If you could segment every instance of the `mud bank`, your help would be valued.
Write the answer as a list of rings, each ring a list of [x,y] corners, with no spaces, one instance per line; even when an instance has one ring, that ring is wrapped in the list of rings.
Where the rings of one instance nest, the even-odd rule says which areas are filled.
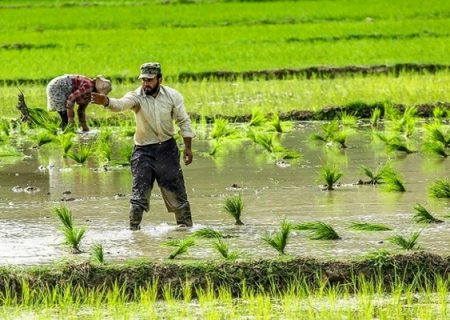
[[[268,260],[229,262],[170,262],[156,263],[149,261],[131,262],[125,265],[119,264],[98,265],[87,262],[76,264],[19,268],[0,268],[0,298],[7,289],[20,295],[24,284],[32,290],[46,290],[56,287],[80,287],[89,290],[111,288],[118,285],[126,290],[131,298],[139,288],[148,287],[157,280],[158,293],[161,298],[166,287],[170,286],[176,295],[181,293],[187,282],[194,288],[201,289],[225,287],[229,288],[234,296],[241,296],[244,282],[246,290],[253,290],[257,292],[271,292],[275,289],[279,292],[286,290],[295,283],[306,284],[311,288],[319,288],[324,286],[353,286],[355,291],[363,281],[369,281],[381,285],[387,290],[398,284],[412,284],[420,286],[421,282],[431,285],[436,277],[446,278],[449,274],[450,259],[426,252],[418,252],[406,255],[379,255],[359,261],[320,261],[313,258],[293,258],[281,260]]]
[[[281,120],[307,121],[330,120],[337,118],[342,112],[353,115],[361,119],[367,119],[371,117],[374,110],[379,108],[381,111],[381,117],[383,117],[386,103],[381,102],[370,104],[362,102],[356,102],[347,105],[339,106],[324,106],[321,110],[317,111],[293,110],[278,114]],[[417,109],[416,116],[424,118],[432,117],[434,108],[439,107],[450,112],[450,102],[438,102],[434,104],[424,104],[413,106]],[[232,116],[217,114],[213,116],[206,116],[207,121],[213,122],[215,118],[223,118],[227,119],[231,122],[249,122],[252,115],[248,114],[239,116]],[[402,112],[403,112],[407,106],[402,104],[388,104]],[[191,119],[200,120],[201,115],[194,113],[190,113]]]
[[[303,77],[307,79],[328,78],[345,77],[359,75],[366,75],[389,74],[397,77],[402,72],[417,73],[433,73],[450,70],[450,65],[431,64],[402,63],[404,64],[386,65],[354,66],[314,66],[303,68],[291,68],[267,70],[233,71],[216,71],[194,72],[182,72],[178,74],[167,74],[163,76],[168,82],[177,81],[181,82],[186,81],[217,80],[233,81],[238,79],[255,80],[288,79],[294,77]],[[7,86],[27,85],[32,84],[47,84],[51,78],[33,79],[19,78],[21,79],[0,79],[0,85]],[[109,76],[108,78],[117,83],[133,82],[137,82],[137,75],[133,77]]]

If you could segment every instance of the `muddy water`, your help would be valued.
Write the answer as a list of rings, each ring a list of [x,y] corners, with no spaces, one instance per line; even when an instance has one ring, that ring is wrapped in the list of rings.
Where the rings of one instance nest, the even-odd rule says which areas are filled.
[[[302,161],[285,168],[274,164],[273,160],[248,142],[222,151],[222,155],[215,160],[201,155],[209,149],[206,141],[195,140],[195,158],[192,165],[183,167],[195,225],[191,231],[176,230],[174,215],[167,212],[157,186],[151,196],[151,212],[144,215],[142,231],[132,232],[127,229],[131,178],[129,168],[114,168],[108,171],[98,170],[95,160],[81,166],[61,157],[57,146],[45,146],[38,150],[26,150],[28,157],[22,161],[0,167],[0,264],[32,264],[47,263],[64,259],[87,259],[93,243],[102,243],[106,254],[106,260],[123,260],[134,258],[166,259],[172,249],[160,245],[165,239],[182,238],[203,227],[211,227],[231,236],[225,240],[231,248],[241,250],[244,255],[256,258],[277,256],[277,252],[262,242],[261,237],[265,232],[277,230],[283,217],[293,222],[322,221],[331,224],[343,239],[338,241],[325,241],[309,240],[305,232],[293,232],[286,251],[290,255],[330,258],[343,258],[360,256],[377,249],[399,250],[386,239],[395,234],[409,235],[413,231],[423,230],[418,242],[423,249],[442,254],[450,254],[450,218],[445,218],[450,212],[450,202],[446,200],[433,200],[427,196],[427,187],[439,177],[449,177],[450,160],[440,160],[418,153],[407,155],[386,153],[382,144],[373,141],[369,130],[362,129],[350,137],[346,151],[338,151],[311,143],[308,138],[318,127],[318,123],[298,123],[293,131],[282,136],[282,145],[301,151],[303,155]],[[379,187],[353,184],[360,179],[366,180],[359,167],[363,164],[373,168],[391,158],[394,166],[404,178],[407,193],[384,192]],[[60,205],[62,199],[71,200],[64,203],[73,211],[76,226],[83,226],[88,230],[81,246],[84,254],[73,256],[63,243],[64,239],[53,210]],[[321,191],[318,173],[320,166],[328,162],[338,164],[344,173],[341,186],[332,192]],[[234,220],[225,213],[222,208],[225,197],[243,191],[245,207],[242,219],[245,226],[234,226]],[[194,259],[219,258],[208,240],[199,240],[189,252],[177,259]],[[415,203],[422,204],[437,217],[444,220],[444,224],[420,225],[412,220]],[[377,232],[362,232],[348,229],[352,221],[383,223],[392,227],[393,231]],[[28,190],[27,186],[34,186],[38,191]]]

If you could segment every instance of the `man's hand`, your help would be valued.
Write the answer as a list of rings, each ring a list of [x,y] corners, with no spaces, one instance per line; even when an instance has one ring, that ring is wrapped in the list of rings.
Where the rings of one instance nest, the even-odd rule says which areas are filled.
[[[109,104],[109,99],[106,95],[98,93],[92,92],[91,95],[91,103],[97,104],[99,105],[108,106]]]
[[[193,159],[193,155],[192,151],[190,147],[189,148],[185,147],[184,150],[183,154],[184,164],[187,165],[191,164]]]

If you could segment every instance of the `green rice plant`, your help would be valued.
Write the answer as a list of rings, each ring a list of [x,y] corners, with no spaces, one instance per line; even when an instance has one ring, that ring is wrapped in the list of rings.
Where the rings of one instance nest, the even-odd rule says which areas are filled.
[[[386,163],[380,166],[375,170],[377,171],[373,171],[368,167],[364,165],[361,165],[360,169],[361,168],[367,177],[371,179],[365,183],[370,184],[379,184],[383,182],[382,177],[388,172],[389,172],[393,171],[392,166],[387,161]]]
[[[403,180],[399,175],[399,174],[392,169],[392,170],[385,171],[381,174],[381,178],[385,184],[384,185],[383,190],[387,191],[404,192],[406,191]]]
[[[78,149],[77,151],[71,150],[67,153],[67,156],[73,160],[80,164],[84,164],[88,158],[89,158],[93,151],[91,145],[83,144],[79,144]]]
[[[320,125],[320,127],[321,133],[313,133],[310,138],[314,141],[330,142],[332,137],[339,131],[339,125],[338,121],[334,120],[333,121]]]
[[[349,135],[347,131],[343,130],[336,132],[334,136],[332,137],[331,141],[336,144],[341,148],[343,149],[347,148],[346,142],[348,138]]]
[[[313,232],[309,238],[312,240],[336,240],[341,239],[335,230],[329,225],[323,222],[319,221],[312,222],[300,223],[292,225],[292,229],[302,231],[304,230]]]
[[[381,109],[377,108],[372,112],[372,113],[370,121],[372,128],[378,128],[381,117]]]
[[[401,247],[402,249],[409,250],[420,249],[417,245],[417,241],[421,233],[421,231],[417,231],[419,232],[414,232],[407,238],[401,235],[396,235],[388,239],[391,243],[395,244]]]
[[[10,145],[0,145],[0,157],[22,157],[23,155],[23,153],[19,152],[16,148]],[[4,161],[3,159],[2,162]]]
[[[436,218],[425,208],[420,204],[416,204],[414,208],[416,212],[414,216],[414,218],[415,222],[422,223],[442,223],[443,221]]]
[[[391,228],[383,224],[379,224],[362,222],[352,222],[350,228],[354,230],[363,231],[387,231],[392,230]]]
[[[239,195],[235,196],[231,196],[226,198],[224,204],[224,208],[225,212],[232,216],[235,220],[235,225],[243,225],[243,223],[241,220],[241,216],[243,211],[244,205],[242,195],[240,192]]]
[[[223,141],[222,139],[216,140],[218,139],[214,139],[209,141],[210,148],[208,152],[208,155],[213,157],[219,154],[217,153],[222,149],[223,145],[222,141]]]
[[[64,206],[60,206],[60,207],[55,208],[55,213],[63,225],[65,229],[72,229],[73,227],[73,220],[72,213],[70,209]]]
[[[280,230],[276,231],[271,234],[269,233],[265,233],[262,237],[263,242],[264,242],[278,251],[280,255],[285,255],[285,249],[289,239],[291,228],[292,227],[291,223],[285,220],[284,219],[281,223]]]
[[[391,260],[392,255],[390,252],[385,249],[380,249],[375,251],[371,252],[365,256],[368,260],[371,260],[374,266],[381,269],[392,265],[392,258]]]
[[[93,261],[100,264],[104,264],[105,263],[104,256],[104,252],[103,245],[99,243],[95,243],[92,249],[92,257]]]
[[[426,141],[440,142],[443,146],[445,148],[446,148],[450,147],[450,132],[447,127],[445,127],[440,123],[431,123],[433,124],[426,125],[425,128],[427,134],[426,135]]]
[[[276,149],[277,146],[279,146],[278,138],[276,134],[272,133],[264,132],[260,132],[252,130],[247,131],[247,137],[249,138],[255,143],[260,146],[265,150],[270,153],[274,153]]]
[[[320,177],[325,183],[324,188],[329,191],[334,190],[335,185],[343,175],[342,171],[338,168],[332,165],[327,164],[321,169],[320,173]]]
[[[219,231],[212,229],[214,228],[209,227],[205,227],[196,231],[191,235],[196,238],[211,239],[216,239],[223,238],[223,234]]]
[[[112,159],[112,151],[111,144],[109,141],[102,139],[98,139],[95,145],[95,151],[99,156],[101,159],[107,162],[110,162]]]
[[[227,119],[221,118],[215,118],[212,127],[211,131],[210,136],[213,139],[228,138],[232,138],[237,136],[237,131],[229,126],[229,122]]]
[[[34,143],[33,147],[39,147],[48,143],[49,143],[53,142],[56,138],[56,135],[48,131],[44,130],[38,129],[37,133],[31,136],[30,138]]]
[[[213,246],[220,255],[227,260],[233,261],[234,260],[238,259],[241,253],[238,251],[231,251],[228,245],[220,238],[216,238],[214,242],[213,241]]]
[[[187,252],[189,248],[195,245],[195,241],[193,238],[189,237],[188,238],[182,239],[176,239],[168,240],[162,243],[162,245],[175,248],[170,254],[168,258],[169,259],[175,259],[175,257]]]
[[[75,135],[73,132],[65,132],[57,136],[57,139],[63,151],[63,155],[66,156],[67,156],[67,154],[71,148],[73,144],[73,139]]]
[[[448,111],[441,107],[439,106],[435,106],[433,110],[433,118],[439,120],[445,119],[448,115]]]
[[[328,144],[336,144],[342,148],[346,148],[346,141],[348,137],[348,132],[340,128],[339,123],[337,120],[330,121],[332,122],[322,124],[320,127],[322,133],[313,133],[311,136],[311,140],[316,141],[320,141]]]
[[[384,103],[384,116],[386,120],[394,121],[399,119],[402,117],[402,113],[401,112],[398,108],[394,107],[394,105],[390,103]]]
[[[343,125],[346,127],[356,127],[357,125],[357,117],[353,114],[347,113],[347,111],[343,111],[339,113],[338,117],[342,124]]]
[[[73,220],[71,210],[66,207],[62,206],[55,209],[56,214],[59,219],[63,225],[63,231],[65,238],[65,243],[72,247],[72,253],[76,254],[81,253],[79,246],[85,234],[85,229],[83,228],[76,229],[73,224]]]
[[[412,149],[408,146],[408,142],[406,139],[396,136],[389,139],[386,144],[386,148],[388,152],[404,152],[408,154],[416,152],[416,151]]]
[[[275,113],[272,115],[272,119],[270,120],[270,124],[276,132],[281,133],[283,133],[284,132],[282,124],[279,116],[277,116],[279,115]]]
[[[262,111],[258,108],[253,108],[252,111],[251,118],[248,124],[250,126],[256,127],[260,127],[264,125],[267,122],[266,117]]]
[[[0,135],[4,134],[6,136],[10,136],[11,125],[11,121],[8,120],[4,118],[0,118]]]
[[[52,135],[57,135],[59,129],[59,125],[52,119],[47,111],[43,109],[39,108],[29,108],[28,110],[32,122],[35,127],[42,128],[49,132]]]
[[[428,189],[429,195],[435,198],[450,198],[450,181],[447,179],[439,179],[433,183]]]
[[[134,144],[129,141],[124,141],[126,142],[122,142],[118,145],[118,149],[117,154],[120,158],[112,162],[122,165],[130,165],[130,162],[131,158],[134,148]]]
[[[433,155],[439,156],[445,158],[447,158],[449,155],[447,151],[447,149],[444,145],[444,144],[438,141],[425,141],[423,144],[423,151],[428,154]]]

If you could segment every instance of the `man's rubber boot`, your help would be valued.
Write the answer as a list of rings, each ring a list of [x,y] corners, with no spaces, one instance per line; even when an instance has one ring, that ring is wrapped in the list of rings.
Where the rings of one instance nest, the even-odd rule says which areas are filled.
[[[140,224],[142,220],[143,214],[144,209],[138,206],[131,206],[130,212],[129,214],[130,226],[130,230],[136,231],[134,230],[140,230]]]
[[[191,215],[190,208],[185,208],[183,209],[175,212],[176,221],[178,226],[187,227],[191,227],[193,226],[192,219]]]

